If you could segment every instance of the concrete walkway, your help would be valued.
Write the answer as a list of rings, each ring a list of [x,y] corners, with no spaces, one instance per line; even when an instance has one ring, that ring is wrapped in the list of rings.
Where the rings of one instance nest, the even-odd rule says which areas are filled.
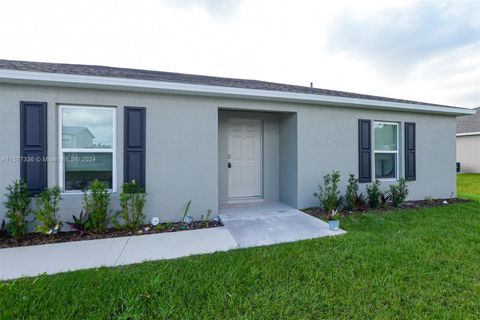
[[[71,242],[24,247],[0,249],[0,280],[8,280],[28,276],[36,276],[43,273],[51,274],[82,269],[96,268],[104,266],[112,267],[154,260],[171,259],[192,255],[226,251],[240,247],[252,247],[343,234],[342,230],[334,232],[328,229],[328,224],[280,202],[260,205],[250,205],[249,207],[221,209],[220,217],[225,227],[177,232],[94,240],[77,241]]]
[[[342,230],[334,231],[329,230],[327,223],[304,213],[292,207],[282,203],[272,203],[253,206],[234,208],[224,208],[220,210],[220,219],[225,226],[230,232],[237,243],[241,248],[268,245],[321,237],[338,235],[346,232]]]
[[[106,239],[78,241],[43,245],[13,248],[0,249],[0,280],[8,280],[28,276],[36,276],[43,273],[52,274],[62,272],[106,266],[112,267],[154,260],[170,259],[199,254],[212,253],[218,251],[226,251],[239,247],[225,227],[218,228],[204,229],[170,233],[164,233],[140,236],[123,237]]]

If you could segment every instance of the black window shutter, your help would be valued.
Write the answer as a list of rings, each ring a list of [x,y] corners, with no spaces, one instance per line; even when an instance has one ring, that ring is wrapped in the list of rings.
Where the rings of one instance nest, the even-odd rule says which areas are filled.
[[[146,159],[145,155],[146,143],[146,109],[138,107],[125,107],[124,110],[124,181],[127,182],[134,180],[145,190],[145,173]]]
[[[416,124],[411,122],[405,122],[405,179],[411,181],[416,180]]]
[[[371,144],[371,121],[367,120],[359,119],[358,125],[359,127],[358,135],[359,151],[359,183],[368,183],[372,181],[371,150],[372,149]]]
[[[47,102],[20,102],[20,155],[22,158],[20,162],[20,178],[26,182],[30,195],[35,195],[47,188],[47,163],[46,159],[47,155]]]

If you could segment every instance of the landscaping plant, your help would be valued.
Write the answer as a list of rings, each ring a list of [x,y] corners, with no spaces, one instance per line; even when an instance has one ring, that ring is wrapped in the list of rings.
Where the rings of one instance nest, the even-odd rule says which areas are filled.
[[[338,211],[336,210],[332,210],[332,211],[328,218],[329,221],[335,221],[340,219],[340,215]]]
[[[426,196],[425,198],[424,196],[424,201],[429,204],[430,204],[430,205],[434,203],[433,198],[430,196]]]
[[[359,209],[365,206],[365,199],[362,194],[358,194],[359,185],[358,184],[358,179],[354,174],[350,174],[348,180],[347,191],[345,195],[345,209],[346,209],[350,211],[357,209]]]
[[[91,183],[91,188],[89,192],[84,192],[83,201],[84,207],[84,211],[89,217],[87,225],[87,230],[98,233],[105,231],[107,224],[107,217],[109,201],[109,195],[108,191],[106,187],[103,183],[96,179]]]
[[[132,182],[124,183],[122,187],[122,192],[120,195],[120,204],[122,209],[117,214],[123,219],[124,227],[133,231],[139,229],[143,224],[145,216],[143,210],[146,200],[146,194],[142,188],[137,184],[135,180],[130,181]]]
[[[89,221],[89,215],[82,210],[77,218],[75,215],[72,215],[73,222],[67,222],[67,223],[70,227],[76,231],[80,232],[80,234],[83,234],[87,229],[87,225]]]
[[[388,196],[392,202],[393,207],[397,207],[405,201],[408,195],[408,189],[406,181],[404,178],[400,178],[398,184],[393,184],[389,186]]]
[[[388,192],[385,192],[381,191],[380,194],[380,204],[385,207],[387,204],[390,198],[388,194]]]
[[[3,218],[0,228],[0,238],[1,236],[5,236],[7,235],[6,224],[5,220]]]
[[[338,189],[338,185],[340,181],[340,172],[334,170],[332,173],[324,176],[324,185],[319,185],[319,192],[314,194],[314,196],[319,198],[320,203],[320,207],[325,210],[328,218],[330,217],[333,211],[341,207],[344,198],[340,195],[340,191]]]
[[[36,207],[33,211],[34,216],[39,223],[36,227],[36,230],[43,233],[53,233],[53,230],[57,230],[61,227],[62,223],[57,215],[59,208],[58,204],[61,199],[60,196],[61,190],[58,185],[51,188],[47,188],[38,195],[36,196],[34,200]]]
[[[15,238],[19,238],[25,235],[27,231],[27,227],[28,223],[26,219],[30,212],[30,201],[29,194],[26,183],[22,180],[15,180],[13,183],[7,186],[8,193],[5,194],[7,200],[4,203],[6,210],[6,216],[8,220],[6,228],[8,233]]]
[[[185,222],[187,216],[191,205],[192,200],[189,200],[186,207],[182,218],[182,222]]]
[[[367,185],[366,188],[367,191],[369,204],[370,208],[375,209],[379,207],[380,201],[381,192],[380,187],[380,182],[379,180],[375,180],[371,185]]]
[[[208,223],[209,223],[212,211],[213,210],[209,209],[208,208],[206,216],[202,215],[200,220],[202,221],[202,225],[205,227],[208,227]]]

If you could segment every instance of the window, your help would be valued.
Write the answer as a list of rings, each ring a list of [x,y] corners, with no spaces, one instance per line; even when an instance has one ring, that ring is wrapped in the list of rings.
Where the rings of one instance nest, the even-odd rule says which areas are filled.
[[[116,112],[115,108],[82,106],[71,106],[61,105],[59,108],[59,115],[60,171],[60,184],[64,192],[81,191],[89,188],[92,182],[97,179],[105,184],[110,191],[115,191],[116,180],[115,163],[115,119]]]
[[[398,176],[398,153],[399,148],[398,137],[399,137],[398,130],[398,123],[382,122],[374,122],[374,170],[376,179],[393,180],[397,180]]]

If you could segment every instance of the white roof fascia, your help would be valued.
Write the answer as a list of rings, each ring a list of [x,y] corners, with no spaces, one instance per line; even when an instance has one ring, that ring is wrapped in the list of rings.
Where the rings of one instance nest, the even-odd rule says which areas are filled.
[[[310,104],[365,108],[442,114],[455,115],[466,115],[475,114],[475,110],[461,108],[423,104],[405,103],[379,100],[323,95],[280,91],[206,85],[170,82],[108,77],[38,72],[0,69],[0,83],[32,84],[37,85],[47,85],[67,87],[121,90],[128,91],[159,92],[175,94],[197,95],[223,97],[233,97],[247,99],[269,100]]]

